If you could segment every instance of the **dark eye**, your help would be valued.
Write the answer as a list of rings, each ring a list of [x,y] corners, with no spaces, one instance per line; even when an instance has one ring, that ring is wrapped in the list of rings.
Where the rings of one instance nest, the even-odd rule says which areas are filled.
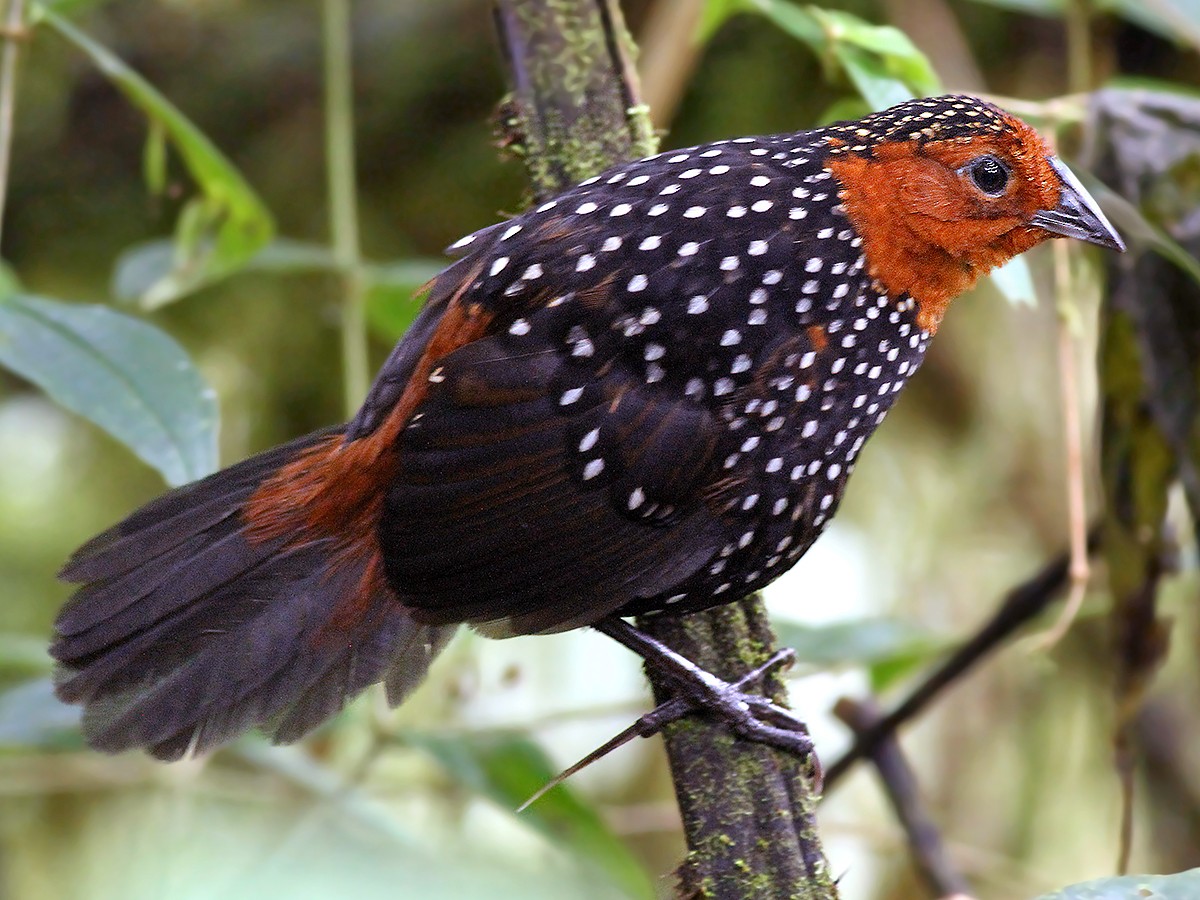
[[[990,155],[978,158],[969,164],[969,171],[972,179],[977,187],[986,194],[990,196],[999,196],[1005,191],[1009,178],[1009,172],[1006,166],[996,158]]]

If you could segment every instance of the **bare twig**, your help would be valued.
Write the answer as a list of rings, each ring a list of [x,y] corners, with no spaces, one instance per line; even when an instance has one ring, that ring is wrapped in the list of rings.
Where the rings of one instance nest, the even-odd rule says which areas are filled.
[[[655,141],[630,62],[633,55],[616,0],[495,0],[496,20],[511,72],[512,96],[505,106],[503,143],[524,159],[535,197],[549,196],[617,162],[653,152]],[[827,900],[837,895],[812,822],[816,802],[804,762],[766,747],[735,739],[726,724],[696,716],[670,724],[663,732],[690,853],[680,871],[680,896],[750,900],[788,896],[808,900]],[[658,616],[643,628],[699,665],[731,682],[774,654],[774,641],[761,601],[756,598],[685,618]],[[661,701],[669,699],[672,684],[655,671],[648,674]],[[771,675],[765,693],[781,701],[782,683]]]
[[[1056,293],[1060,309],[1058,352],[1063,419],[1070,556],[1070,589],[1067,601],[1054,625],[1038,639],[1037,648],[1044,650],[1050,648],[1066,634],[1082,606],[1091,575],[1087,546],[1087,522],[1084,455],[1080,408],[1082,402],[1078,376],[1078,361],[1072,307],[1068,306],[1072,292],[1072,279],[1070,249],[1066,241],[1056,241],[1053,246]]]
[[[871,753],[879,743],[921,712],[942,692],[1025,625],[1045,610],[1066,586],[1069,574],[1069,555],[1063,554],[1048,564],[1032,577],[1009,592],[991,618],[980,627],[975,634],[919,684],[895,709],[858,735],[852,747],[825,772],[826,794],[834,787],[854,763]],[[1087,545],[1089,552],[1094,552],[1099,542],[1098,529],[1094,528],[1089,532]]]
[[[890,736],[880,741],[870,754],[892,806],[905,832],[914,861],[923,878],[938,898],[966,898],[969,890],[965,879],[949,860],[939,832],[922,803],[916,779],[894,737]],[[835,705],[834,714],[856,733],[862,733],[878,725],[883,713],[872,699],[860,701],[844,698]]]

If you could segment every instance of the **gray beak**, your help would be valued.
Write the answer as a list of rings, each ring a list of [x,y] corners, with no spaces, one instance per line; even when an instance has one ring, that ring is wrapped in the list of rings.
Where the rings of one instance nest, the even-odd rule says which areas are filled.
[[[1054,234],[1086,241],[1106,248],[1124,252],[1125,244],[1115,229],[1105,216],[1094,199],[1065,164],[1057,157],[1049,157],[1049,162],[1062,181],[1060,199],[1056,208],[1037,211],[1030,223]]]

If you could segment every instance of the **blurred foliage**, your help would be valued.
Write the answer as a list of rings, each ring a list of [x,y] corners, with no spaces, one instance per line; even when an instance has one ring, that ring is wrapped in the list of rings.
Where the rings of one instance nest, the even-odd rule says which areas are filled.
[[[327,237],[319,17],[290,0],[184,5],[154,0],[60,0],[31,6],[32,39],[23,45],[6,225],[0,316],[0,392],[0,686],[0,895],[16,898],[256,896],[604,897],[666,895],[680,846],[668,775],[655,745],[628,747],[518,816],[512,810],[551,773],[628,723],[644,701],[636,662],[586,633],[498,643],[461,635],[410,704],[386,714],[372,695],[300,748],[270,748],[253,735],[209,759],[163,767],[135,755],[104,759],[80,747],[74,712],[53,700],[42,648],[64,591],[52,575],[74,546],[162,489],[159,476],[178,483],[215,466],[214,389],[222,401],[221,459],[230,461],[341,417],[340,271]],[[1113,284],[1130,284],[1127,302],[1106,307],[1104,381],[1084,394],[1089,424],[1097,423],[1097,390],[1125,405],[1106,408],[1105,450],[1154,445],[1157,462],[1113,458],[1087,472],[1093,498],[1154,494],[1131,534],[1157,559],[1150,622],[1171,617],[1173,650],[1138,688],[1154,717],[1123,709],[1130,745],[1154,760],[1135,819],[1134,867],[1175,872],[1200,863],[1200,717],[1192,703],[1200,676],[1194,535],[1197,360],[1194,320],[1200,154],[1195,139],[1200,7],[1184,0],[876,0],[806,5],[775,0],[695,0],[702,39],[681,31],[654,45],[699,62],[663,145],[802,127],[945,87],[1007,97],[1106,182],[1097,193],[1135,249],[1128,259],[1107,264]],[[804,663],[793,692],[828,760],[847,739],[824,714],[840,693],[871,689],[894,696],[1019,577],[1065,543],[1054,310],[991,303],[987,287],[957,303],[925,365],[864,457],[838,522],[812,553],[769,592],[784,637]],[[1011,652],[956,692],[905,742],[951,851],[982,897],[1028,896],[1110,871],[1120,801],[1110,761],[1112,638],[1101,616],[1086,616],[1051,656]],[[518,207],[523,174],[492,147],[489,118],[505,87],[484,0],[359,0],[354,9],[359,199],[371,354],[380,360],[418,310],[410,295],[439,268],[441,247]],[[822,812],[846,897],[919,898],[901,836],[866,779],[857,779]],[[1096,347],[1100,267],[1087,251],[1076,254],[1072,280],[1082,346]],[[1049,296],[1048,254],[1037,252],[994,281],[1010,299]],[[1067,34],[1082,35],[1094,86],[1119,81],[1123,89],[1068,97]],[[694,0],[631,0],[623,4],[637,38],[654,28],[663,5]],[[1093,607],[1111,606],[1105,578],[1094,579]]]

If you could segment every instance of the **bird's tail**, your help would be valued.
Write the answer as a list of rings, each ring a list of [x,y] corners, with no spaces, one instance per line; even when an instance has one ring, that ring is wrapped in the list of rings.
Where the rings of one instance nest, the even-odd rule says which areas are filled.
[[[418,683],[454,629],[414,622],[383,579],[369,506],[361,485],[341,492],[327,481],[348,471],[343,429],[315,433],[257,456],[159,498],[77,550],[61,576],[82,585],[58,617],[52,654],[60,663],[57,690],[61,699],[85,705],[83,732],[93,747],[112,752],[141,746],[161,759],[176,759],[189,752],[203,752],[256,725],[269,729],[277,742],[294,741],[343,707],[346,701],[371,684],[386,681],[389,700],[396,703]]]

